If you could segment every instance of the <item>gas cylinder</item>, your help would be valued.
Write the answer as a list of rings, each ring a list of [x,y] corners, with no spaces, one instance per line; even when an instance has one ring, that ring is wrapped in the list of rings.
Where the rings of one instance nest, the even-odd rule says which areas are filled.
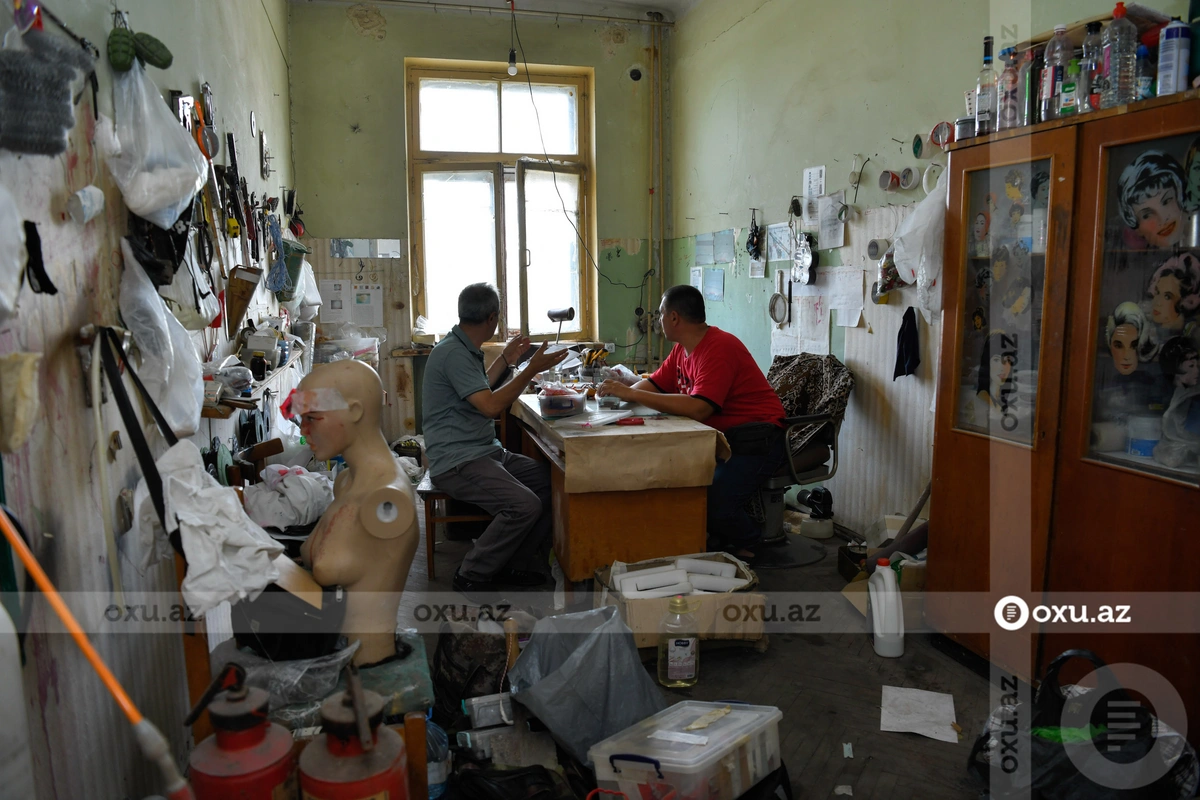
[[[190,780],[197,800],[293,800],[298,797],[298,784],[295,760],[292,756],[293,737],[285,728],[268,720],[269,694],[262,689],[244,686],[245,672],[241,666],[231,663],[225,666],[184,722],[190,726],[206,707],[215,733],[197,745],[190,758]]]
[[[381,725],[387,701],[377,693],[364,690],[352,664],[348,671],[346,691],[337,693],[324,701],[321,706],[322,731],[302,752],[299,761],[302,800],[407,800],[407,756],[403,738],[396,731]]]

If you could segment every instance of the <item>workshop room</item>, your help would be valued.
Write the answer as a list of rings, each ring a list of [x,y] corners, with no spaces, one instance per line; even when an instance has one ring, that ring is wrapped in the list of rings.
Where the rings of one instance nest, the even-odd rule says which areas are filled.
[[[129,0],[0,0],[0,800],[810,800],[1170,800],[1200,796],[1200,377],[1200,0]]]

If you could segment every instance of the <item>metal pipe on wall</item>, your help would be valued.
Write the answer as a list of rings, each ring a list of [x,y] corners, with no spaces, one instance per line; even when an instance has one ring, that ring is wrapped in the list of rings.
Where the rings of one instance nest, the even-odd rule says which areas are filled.
[[[653,32],[656,40],[654,48],[656,69],[654,80],[657,90],[657,101],[654,108],[658,158],[657,187],[659,214],[659,226],[657,244],[659,268],[659,298],[665,291],[666,269],[664,265],[665,217],[665,193],[664,172],[665,152],[663,148],[663,137],[664,117],[663,110],[662,51],[663,36],[661,29],[657,28]],[[659,362],[663,361],[665,346],[665,337],[660,337],[658,357]]]
[[[616,22],[650,26],[655,28],[674,27],[674,21],[658,20],[566,12],[543,11],[528,9],[515,9],[517,16],[588,21]],[[424,0],[375,0],[377,4],[400,6],[436,11],[463,11],[471,13],[477,12],[508,17],[514,12],[507,7],[494,7],[452,2],[428,2]],[[347,5],[359,2],[359,0],[330,0]]]

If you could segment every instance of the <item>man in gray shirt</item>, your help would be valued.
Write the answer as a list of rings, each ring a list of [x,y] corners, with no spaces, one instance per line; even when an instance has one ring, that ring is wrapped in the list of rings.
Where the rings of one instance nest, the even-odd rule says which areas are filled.
[[[566,349],[549,355],[544,343],[515,378],[492,391],[531,344],[527,337],[518,336],[508,343],[501,355],[486,367],[481,346],[496,334],[501,300],[493,286],[481,283],[467,286],[458,297],[459,324],[431,351],[423,380],[423,425],[427,459],[434,484],[454,499],[480,506],[494,518],[464,558],[453,579],[454,589],[467,593],[495,591],[499,584],[527,587],[543,584],[543,573],[528,569],[531,560],[551,537],[550,480],[548,465],[505,450],[495,436],[494,420],[516,400],[535,375],[560,363],[567,355]]]

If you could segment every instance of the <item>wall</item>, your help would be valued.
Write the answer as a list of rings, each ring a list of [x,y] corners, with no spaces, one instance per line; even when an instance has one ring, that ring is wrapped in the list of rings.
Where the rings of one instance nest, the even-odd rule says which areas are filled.
[[[292,118],[299,198],[311,235],[324,238],[408,238],[405,135],[404,59],[408,57],[505,61],[509,48],[509,18],[502,13],[491,15],[362,4],[294,2],[289,37],[292,66]],[[649,27],[520,17],[517,23],[528,63],[592,67],[595,71],[595,134],[598,206],[596,217],[601,249],[594,254],[605,275],[636,287],[648,266],[648,203],[650,147]],[[635,342],[639,335],[630,330],[634,308],[647,302],[634,290],[613,286],[599,279],[599,337],[620,344]],[[637,64],[647,77],[634,83],[627,73]]]
[[[865,212],[891,203],[910,205],[925,195],[920,189],[886,196],[876,185],[880,170],[922,166],[908,148],[915,133],[928,133],[935,122],[964,115],[963,92],[974,87],[986,33],[996,37],[996,50],[1053,27],[1111,11],[1108,0],[992,0],[932,0],[918,5],[894,2],[802,3],[789,0],[700,1],[675,24],[668,51],[671,184],[669,283],[686,283],[694,258],[694,235],[741,226],[737,241],[743,244],[751,206],[761,208],[759,223],[786,222],[789,198],[803,192],[803,168],[825,164],[827,193],[846,187],[854,154],[869,158],[857,199],[859,222],[848,226],[848,247],[820,253],[823,264],[867,264],[854,236],[895,227]],[[832,484],[840,522],[860,531],[882,514],[908,510],[929,478],[932,444],[932,403],[937,341],[932,341],[917,377],[890,381],[900,312],[916,301],[912,289],[893,298],[891,306],[872,307],[868,298],[863,321],[857,328],[832,327],[829,350],[847,362],[858,378],[843,431],[843,468]],[[773,281],[749,278],[744,260],[726,267],[725,303],[709,303],[710,320],[742,338],[765,370],[770,365],[771,326],[766,309]],[[1184,14],[1185,0],[1159,0],[1151,4],[1167,14]],[[921,325],[922,340],[939,337],[938,326]]]
[[[98,453],[91,409],[84,406],[83,376],[75,350],[77,331],[86,324],[118,325],[117,296],[122,267],[118,240],[125,230],[125,209],[102,159],[112,105],[111,70],[103,60],[98,65],[101,120],[93,123],[90,90],[83,93],[67,154],[60,157],[31,157],[0,151],[0,182],[14,195],[24,218],[38,223],[48,272],[60,291],[54,296],[21,292],[19,316],[0,326],[0,355],[20,351],[44,353],[36,379],[41,412],[28,444],[3,458],[5,500],[32,537],[37,557],[88,631],[102,656],[145,714],[167,735],[181,764],[191,744],[181,721],[187,712],[183,649],[178,625],[116,626],[105,613],[117,599],[110,580],[100,514],[115,514],[116,497],[100,497],[94,472]],[[291,181],[291,164],[280,158],[270,184],[259,179],[249,129],[251,109],[281,153],[289,153],[287,64],[281,43],[286,32],[288,10],[286,0],[128,0],[122,4],[134,29],[157,34],[175,53],[171,70],[150,70],[160,89],[177,88],[196,95],[204,79],[214,87],[219,130],[236,132],[251,192],[276,194]],[[39,797],[141,797],[163,788],[134,745],[128,724],[43,601],[37,600],[31,625],[39,632],[27,637],[24,685]],[[164,562],[141,575],[126,556],[120,562],[125,604],[179,602],[173,566]],[[73,30],[104,49],[113,4],[99,0],[55,0],[52,10]],[[109,467],[112,492],[135,486],[140,474],[113,402],[103,405],[104,434],[121,429],[125,444]],[[81,228],[64,213],[66,198],[90,182],[105,190],[105,214]],[[231,434],[230,425],[202,423],[195,442]]]

